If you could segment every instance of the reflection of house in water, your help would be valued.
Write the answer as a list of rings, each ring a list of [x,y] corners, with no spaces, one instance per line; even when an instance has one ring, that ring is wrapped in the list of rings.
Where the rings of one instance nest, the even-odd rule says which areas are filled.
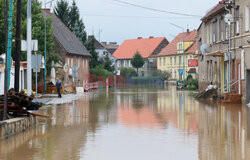
[[[132,126],[154,128],[159,128],[164,129],[169,126],[173,126],[173,127],[178,129],[182,129],[191,133],[198,131],[198,107],[193,99],[189,97],[181,92],[176,94],[170,95],[169,91],[165,92],[165,91],[150,94],[150,92],[146,94],[140,91],[140,92],[132,94],[126,93],[121,93],[117,95],[117,105],[118,115],[120,122],[128,126]],[[174,89],[173,87],[169,89]],[[154,104],[154,102],[158,102]]]
[[[247,117],[246,108],[242,106],[238,105],[230,106],[218,106],[215,104],[206,105],[201,104],[199,107],[199,154],[200,160],[206,160],[210,159],[217,160],[229,159],[234,160],[245,160],[250,159],[250,153],[249,155],[250,147],[249,149],[250,143],[248,136],[249,134],[249,125],[247,121]]]
[[[165,94],[158,93],[157,102],[158,102],[157,109],[158,113],[160,113],[165,120],[169,122],[173,127],[193,132],[193,131],[197,132],[198,130],[198,108],[197,104],[192,97],[185,92],[178,92],[174,91],[170,93],[175,93],[170,95],[169,91],[168,94],[164,93]],[[168,88],[171,90],[175,90],[175,87],[171,87],[173,88]]]

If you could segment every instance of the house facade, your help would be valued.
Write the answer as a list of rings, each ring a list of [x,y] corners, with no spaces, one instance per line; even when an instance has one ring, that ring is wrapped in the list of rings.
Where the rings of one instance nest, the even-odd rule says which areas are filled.
[[[82,43],[70,29],[54,14],[52,13],[47,13],[49,14],[47,15],[52,17],[53,37],[54,44],[55,44],[54,48],[54,52],[60,55],[61,59],[61,68],[59,68],[56,74],[56,76],[62,80],[65,86],[69,85],[73,85],[76,87],[82,87],[87,83],[89,72],[89,63],[91,55],[90,54]]]
[[[113,55],[113,54],[117,49],[119,46],[117,43],[118,42],[108,42],[110,43],[106,42],[101,42],[101,43],[109,52],[110,53]]]
[[[20,74],[19,83],[19,90],[21,91],[25,89],[27,89],[27,62],[20,62],[20,69],[19,76]],[[5,54],[1,54],[3,55],[0,55],[0,84],[4,85],[5,69]],[[14,88],[15,74],[15,62],[11,60],[11,64],[10,77],[10,87],[8,88]],[[4,93],[4,87],[0,87],[0,95],[3,95]]]
[[[145,63],[143,67],[139,69],[139,73],[146,75],[150,75],[153,71],[157,69],[156,66],[157,61],[156,59],[156,55],[158,55],[162,49],[168,45],[169,44],[168,40],[164,37],[156,37],[158,38],[152,37],[146,38],[138,37],[137,39],[125,40],[119,47],[115,52],[113,55],[117,60],[116,61],[116,70],[119,75],[120,71],[120,68],[124,67],[127,68],[133,68],[131,61],[136,52],[139,52],[144,59]]]
[[[157,69],[162,71],[166,71],[170,73],[171,75],[171,79],[178,80],[183,80],[183,76],[185,79],[190,73],[195,79],[198,72],[198,63],[193,63],[193,61],[197,61],[198,49],[198,33],[196,30],[192,31],[187,30],[187,32],[183,33],[181,33],[175,37],[169,45],[168,45],[158,54],[157,59]],[[192,61],[192,66],[191,64]]]
[[[99,61],[101,59],[103,59],[107,56],[111,59],[112,63],[112,65],[116,65],[115,64],[116,59],[115,58],[104,45],[100,42],[92,35],[90,36],[88,36],[88,42],[92,41],[92,43],[94,43],[95,50],[98,54]]]
[[[250,0],[236,0],[230,1],[226,0],[222,0],[213,8],[202,18],[202,23],[198,29],[200,50],[199,51],[199,89],[203,90],[212,82],[218,86],[220,94],[231,93],[242,95],[242,100],[248,103],[250,102],[250,63],[246,63],[250,60],[250,55],[247,53],[250,53],[250,32],[249,34],[250,26],[250,10]],[[225,21],[226,17],[230,10],[233,17],[231,23]],[[231,50],[231,62],[230,59],[230,52]]]

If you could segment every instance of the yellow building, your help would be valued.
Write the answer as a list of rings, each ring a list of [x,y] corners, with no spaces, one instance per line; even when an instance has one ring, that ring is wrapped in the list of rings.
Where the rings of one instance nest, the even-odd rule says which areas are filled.
[[[198,58],[197,60],[198,50],[197,32],[196,30],[191,32],[180,33],[173,41],[158,54],[157,59],[157,68],[158,70],[167,71],[171,74],[171,79],[175,79],[178,80],[183,78],[183,76],[179,74],[179,70],[181,74],[182,72],[183,74],[183,65],[185,65],[185,74],[184,72],[185,78],[189,75],[189,74],[194,75],[199,71],[197,71],[198,65]],[[184,47],[185,53],[183,57],[183,45]],[[183,43],[183,35],[184,34],[184,46]]]

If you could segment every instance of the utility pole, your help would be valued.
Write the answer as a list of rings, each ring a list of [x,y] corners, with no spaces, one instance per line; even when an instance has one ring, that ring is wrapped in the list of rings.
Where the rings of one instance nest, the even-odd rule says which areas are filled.
[[[4,12],[5,18],[5,55],[6,53],[5,60],[5,66],[4,87],[4,109],[3,120],[6,120],[7,118],[7,100],[8,84],[8,75],[7,62],[7,58],[8,42],[8,0],[5,0],[5,14]]]
[[[46,68],[46,64],[47,58],[46,60],[47,50],[46,44],[47,40],[47,10],[46,5],[50,3],[50,7],[52,6],[52,2],[55,0],[52,0],[48,2],[45,0],[44,17],[45,15],[45,29],[44,44],[45,44],[44,49],[44,94],[46,94],[47,87],[46,80],[47,72]]]
[[[20,78],[19,74],[20,70],[20,52],[21,48],[20,48],[21,46],[20,41],[21,41],[20,37],[21,33],[21,12],[22,4],[22,0],[17,0],[16,23],[16,41],[15,46],[16,44],[15,53],[15,79],[14,88],[16,92],[19,92],[19,84]]]
[[[27,5],[27,94],[30,95],[32,94],[32,80],[31,63],[31,58],[32,42],[32,27],[31,10],[31,2],[33,1],[29,0],[28,0]]]

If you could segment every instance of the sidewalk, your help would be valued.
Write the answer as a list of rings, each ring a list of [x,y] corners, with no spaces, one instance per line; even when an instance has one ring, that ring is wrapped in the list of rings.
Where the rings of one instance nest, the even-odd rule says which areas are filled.
[[[36,101],[41,103],[45,105],[58,104],[70,103],[76,100],[80,99],[86,95],[83,93],[79,94],[66,94],[62,95],[62,98],[58,98],[57,95],[53,94],[47,94],[43,97],[49,97],[47,98],[41,98],[35,99],[32,101]]]

